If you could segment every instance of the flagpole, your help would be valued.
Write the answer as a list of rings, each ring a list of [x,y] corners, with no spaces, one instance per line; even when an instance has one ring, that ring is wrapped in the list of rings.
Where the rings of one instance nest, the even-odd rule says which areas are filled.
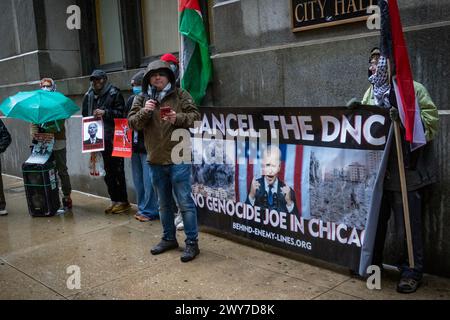
[[[179,55],[179,64],[178,68],[179,73],[180,85],[181,87],[181,79],[183,78],[184,68],[183,54],[184,48],[183,41],[183,37],[180,31],[181,13],[180,9],[181,5],[181,0],[177,0],[178,8],[177,10],[178,14],[178,25],[177,27],[178,31],[178,35]]]
[[[401,135],[400,128],[398,120],[395,120],[394,123],[395,137],[397,150],[400,179],[403,206],[404,220],[406,235],[409,263],[409,267],[413,270],[415,265],[414,258],[413,249],[411,228],[409,207],[408,196],[404,164],[401,140]]]

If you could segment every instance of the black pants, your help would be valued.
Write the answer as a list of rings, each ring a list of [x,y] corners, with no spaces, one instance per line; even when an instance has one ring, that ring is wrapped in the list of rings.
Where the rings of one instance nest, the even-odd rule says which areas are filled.
[[[51,159],[55,161],[56,167],[61,183],[62,190],[65,197],[67,197],[71,195],[72,188],[71,187],[70,177],[68,173],[67,163],[66,148],[65,148],[61,150],[54,150],[52,154],[52,158]]]
[[[125,177],[124,164],[124,159],[117,157],[112,157],[113,146],[111,142],[105,140],[105,151],[102,152],[104,167],[106,173],[105,177],[105,181],[111,201],[116,202],[128,202],[126,183]]]
[[[402,250],[399,254],[399,258],[398,263],[403,276],[412,277],[417,279],[421,279],[423,271],[423,250],[422,227],[422,218],[421,216],[422,198],[420,190],[408,192],[408,198],[413,249],[414,263],[414,269],[409,268],[406,240],[406,234],[404,222],[404,218],[401,192],[391,191],[384,190],[381,206],[375,242],[373,264],[381,264],[383,260],[383,252],[388,224],[392,212],[393,212],[395,225],[395,242],[403,244]]]

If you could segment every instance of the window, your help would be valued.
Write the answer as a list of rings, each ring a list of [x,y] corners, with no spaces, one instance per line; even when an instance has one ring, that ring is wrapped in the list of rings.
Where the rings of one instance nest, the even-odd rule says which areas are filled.
[[[143,18],[144,38],[145,56],[154,56],[163,54],[167,52],[179,52],[178,19],[178,0],[142,0],[142,12]]]
[[[97,31],[98,35],[100,64],[102,65],[115,63],[123,61],[123,57],[122,32],[119,11],[119,0],[96,0]]]

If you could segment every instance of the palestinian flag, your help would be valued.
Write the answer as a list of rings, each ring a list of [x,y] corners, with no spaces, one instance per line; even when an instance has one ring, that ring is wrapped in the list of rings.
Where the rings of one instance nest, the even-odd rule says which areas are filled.
[[[199,0],[180,0],[179,5],[180,18],[179,29],[181,36],[181,52],[180,56],[181,70],[181,87],[189,92],[192,96],[197,104],[199,105],[206,93],[207,86],[211,79],[212,75],[212,67],[208,47],[208,38],[204,27],[202,14],[200,9]]]
[[[405,129],[405,140],[411,143],[411,150],[414,150],[426,144],[425,133],[420,114],[420,108],[415,95],[413,79],[408,52],[403,32],[398,5],[396,0],[381,0],[379,3],[381,14],[381,21],[382,25],[381,32],[381,54],[389,58],[392,64],[392,83],[395,94],[401,121]]]

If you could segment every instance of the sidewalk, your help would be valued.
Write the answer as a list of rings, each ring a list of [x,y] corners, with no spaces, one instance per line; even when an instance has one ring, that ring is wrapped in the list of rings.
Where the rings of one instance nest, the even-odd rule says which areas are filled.
[[[9,215],[0,219],[0,299],[220,299],[432,299],[450,299],[450,279],[429,276],[425,277],[424,286],[413,295],[400,295],[395,292],[395,275],[383,276],[382,290],[368,290],[365,283],[346,274],[321,268],[249,247],[205,233],[200,234],[200,257],[185,265],[179,261],[182,248],[159,256],[151,256],[148,249],[160,239],[161,228],[159,222],[141,223],[135,220],[132,213],[125,215],[106,215],[102,212],[108,204],[107,200],[73,192],[74,213],[48,218],[31,218],[28,213],[22,180],[4,176],[3,180]],[[81,271],[81,290],[69,290],[67,286],[67,268],[73,265],[79,266]],[[183,248],[184,234],[179,233],[179,241]]]

